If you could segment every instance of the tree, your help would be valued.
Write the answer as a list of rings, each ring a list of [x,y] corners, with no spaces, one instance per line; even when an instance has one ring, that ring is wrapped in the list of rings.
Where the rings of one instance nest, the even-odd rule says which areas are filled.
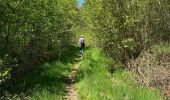
[[[130,59],[134,59],[138,57],[140,55],[141,51],[150,48],[153,42],[151,41],[155,41],[155,37],[161,39],[163,39],[164,35],[166,38],[169,34],[167,30],[169,30],[167,22],[165,22],[165,19],[169,18],[168,9],[169,6],[167,0],[166,3],[166,8],[161,5],[165,5],[165,1],[156,0],[142,0],[144,1],[138,0],[125,0],[127,1],[121,0],[97,0],[89,1],[91,0],[86,0],[86,2],[84,6],[83,7],[84,13],[84,17],[87,22],[90,22],[89,26],[94,30],[99,41],[98,42],[105,50],[110,57],[126,66],[126,64],[129,60]],[[157,13],[158,8],[159,9],[159,13]],[[163,11],[160,9],[164,9]],[[166,14],[161,14],[164,13]]]
[[[0,44],[1,42],[0,49],[0,57],[4,63],[0,65],[3,70],[0,70],[0,73],[9,72],[12,78],[16,78],[18,74],[19,75],[21,76],[18,77],[21,77],[24,70],[28,70],[33,69],[35,65],[40,64],[43,60],[47,60],[60,53],[66,50],[68,46],[70,43],[72,34],[71,32],[72,28],[74,25],[76,10],[77,7],[76,0],[44,0],[0,0]],[[0,81],[3,77],[0,74]],[[9,59],[5,58],[7,54]],[[19,74],[15,73],[17,72],[21,74]],[[10,66],[8,69],[8,65]]]

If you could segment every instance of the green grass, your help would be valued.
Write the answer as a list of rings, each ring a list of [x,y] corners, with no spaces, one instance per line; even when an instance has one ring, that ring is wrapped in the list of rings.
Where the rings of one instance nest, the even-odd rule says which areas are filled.
[[[4,99],[7,100],[63,100],[63,96],[67,95],[66,94],[65,88],[66,88],[68,81],[67,77],[71,70],[71,66],[72,67],[75,62],[76,64],[75,58],[79,51],[79,48],[74,45],[71,45],[66,52],[59,56],[53,57],[55,58],[48,62],[44,62],[42,65],[35,67],[35,69],[25,73],[25,78],[21,80],[16,81],[14,87],[8,87],[4,90],[8,92],[4,95]]]
[[[54,59],[52,62],[43,64],[42,68],[39,74],[37,75],[36,76],[37,72],[34,76],[36,77],[34,77],[31,75],[27,83],[28,84],[32,85],[28,87],[33,87],[33,90],[31,92],[32,95],[28,97],[26,97],[30,100],[63,100],[63,96],[67,95],[65,89],[67,85],[67,77],[75,61],[74,62],[74,58],[78,52],[79,49],[78,48],[74,46],[70,46],[68,50],[65,54],[62,54],[59,61]]]
[[[170,43],[162,42],[160,43],[155,45],[154,44],[152,48],[153,48],[156,54],[156,57],[159,57],[167,54],[170,53]]]
[[[28,99],[35,100],[57,100],[55,99],[61,100],[62,98],[65,94],[65,89],[67,81],[67,76],[71,67],[72,67],[72,64],[63,64],[63,63],[59,61],[57,61],[50,63],[46,63],[42,66],[42,70],[40,74],[34,77],[31,76],[27,82],[27,86],[30,85],[29,87],[31,87],[34,89],[30,91],[33,93],[31,93],[32,95],[28,97]]]
[[[147,89],[147,88],[140,85],[135,81],[135,75],[127,71],[120,68],[117,68],[114,73],[113,75],[112,75],[108,73],[109,67],[111,64],[108,58],[103,54],[102,55],[102,50],[95,48],[90,50],[89,50],[85,53],[85,57],[80,66],[77,76],[77,81],[80,81],[75,85],[77,86],[80,97],[80,100],[162,100],[159,90],[155,89]]]
[[[80,96],[80,100],[162,100],[160,94],[159,90],[155,89],[151,90],[139,85],[138,84],[135,80],[136,76],[131,73],[118,67],[114,72],[112,76],[109,72],[108,74],[109,68],[112,64],[110,60],[103,54],[101,49],[96,48],[92,48],[86,47],[85,57],[81,63],[76,78],[77,82],[76,84]],[[25,79],[21,82],[16,83],[17,87],[21,87],[22,91],[17,88],[16,89],[12,88],[12,97],[9,99],[16,100],[24,99],[27,100],[63,100],[63,96],[67,94],[65,90],[67,81],[67,75],[69,74],[70,70],[74,63],[76,63],[74,58],[78,52],[78,48],[74,46],[70,46],[68,51],[61,55],[59,60],[58,56],[50,62],[46,62],[28,74]]]

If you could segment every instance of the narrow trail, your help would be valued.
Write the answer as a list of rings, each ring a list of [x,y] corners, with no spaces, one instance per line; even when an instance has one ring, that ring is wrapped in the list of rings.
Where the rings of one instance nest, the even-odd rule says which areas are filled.
[[[76,90],[75,83],[75,76],[79,67],[79,66],[81,62],[77,62],[79,63],[74,64],[72,70],[68,76],[68,86],[66,88],[67,95],[64,97],[64,100],[79,100],[78,97],[77,88]],[[80,60],[77,58],[75,58],[75,60]]]

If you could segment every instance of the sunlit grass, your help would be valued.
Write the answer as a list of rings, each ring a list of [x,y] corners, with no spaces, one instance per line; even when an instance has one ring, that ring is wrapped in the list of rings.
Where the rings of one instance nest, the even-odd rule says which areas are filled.
[[[77,83],[77,87],[80,95],[81,100],[162,100],[159,90],[155,89],[151,90],[146,88],[146,87],[140,85],[135,81],[135,77],[129,72],[120,68],[116,69],[116,70],[113,75],[109,74],[108,71],[110,63],[109,59],[103,54],[101,50],[95,48],[86,52],[85,58],[81,64],[78,72],[77,79],[78,81],[79,79],[79,83]]]
[[[61,55],[60,59],[57,57],[50,62],[46,62],[35,71],[32,72],[26,79],[25,85],[27,88],[28,92],[28,96],[24,97],[27,100],[63,100],[63,98],[66,94],[66,90],[68,74],[70,73],[71,69],[73,66],[74,62],[76,63],[74,60],[74,59],[79,51],[79,49],[75,46],[70,46],[67,52]]]

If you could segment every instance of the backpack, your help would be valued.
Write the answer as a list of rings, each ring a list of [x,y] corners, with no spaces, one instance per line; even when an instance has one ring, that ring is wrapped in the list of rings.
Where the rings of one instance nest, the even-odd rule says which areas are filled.
[[[85,47],[85,42],[83,38],[80,42],[82,47]]]

